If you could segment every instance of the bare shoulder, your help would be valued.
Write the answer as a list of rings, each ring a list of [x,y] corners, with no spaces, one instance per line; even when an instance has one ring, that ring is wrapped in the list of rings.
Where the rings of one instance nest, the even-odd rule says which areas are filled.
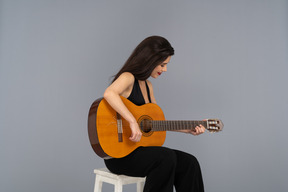
[[[121,78],[119,77],[131,80],[134,80],[134,77],[132,73],[128,72],[124,72],[117,78]]]
[[[117,83],[123,84],[123,83],[127,85],[130,85],[134,83],[134,77],[132,73],[128,72],[125,72],[121,74],[115,81]]]
[[[107,88],[115,92],[120,95],[125,96],[123,97],[128,97],[130,93],[132,90],[134,82],[134,78],[133,74],[132,74],[128,72],[125,72],[123,73]]]

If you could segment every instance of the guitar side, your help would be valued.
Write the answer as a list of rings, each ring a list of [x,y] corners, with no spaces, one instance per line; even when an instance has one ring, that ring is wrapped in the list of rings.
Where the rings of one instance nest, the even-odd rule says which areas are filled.
[[[104,158],[110,157],[104,152],[104,151],[100,145],[98,133],[96,127],[96,119],[97,115],[98,107],[103,98],[98,98],[100,99],[95,100],[91,106],[89,111],[88,118],[88,134],[91,146],[96,154],[101,157]]]

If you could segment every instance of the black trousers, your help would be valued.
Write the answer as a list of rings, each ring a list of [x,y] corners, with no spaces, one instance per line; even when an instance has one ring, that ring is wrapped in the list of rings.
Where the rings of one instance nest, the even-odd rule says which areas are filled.
[[[144,192],[173,192],[173,187],[174,185],[177,192],[204,192],[204,188],[200,166],[196,158],[193,156],[184,152],[163,147],[139,147],[129,155],[123,158],[105,160],[105,164],[110,171],[117,174],[122,174],[130,176],[146,177],[146,180],[144,188]]]

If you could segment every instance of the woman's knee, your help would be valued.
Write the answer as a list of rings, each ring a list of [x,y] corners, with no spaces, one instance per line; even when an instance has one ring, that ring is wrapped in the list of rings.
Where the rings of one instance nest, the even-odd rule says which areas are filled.
[[[161,147],[161,148],[157,154],[157,157],[156,157],[158,161],[158,163],[165,164],[166,167],[176,167],[177,161],[177,156],[174,150],[168,149],[170,148]]]

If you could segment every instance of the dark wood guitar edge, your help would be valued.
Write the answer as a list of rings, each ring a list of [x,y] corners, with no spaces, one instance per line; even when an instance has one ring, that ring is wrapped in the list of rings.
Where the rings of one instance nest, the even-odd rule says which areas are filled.
[[[95,153],[102,158],[107,159],[105,158],[110,158],[103,150],[100,144],[98,135],[97,130],[97,124],[96,119],[98,107],[103,98],[103,97],[94,101],[90,108],[88,118],[88,134],[90,142],[90,143]]]

